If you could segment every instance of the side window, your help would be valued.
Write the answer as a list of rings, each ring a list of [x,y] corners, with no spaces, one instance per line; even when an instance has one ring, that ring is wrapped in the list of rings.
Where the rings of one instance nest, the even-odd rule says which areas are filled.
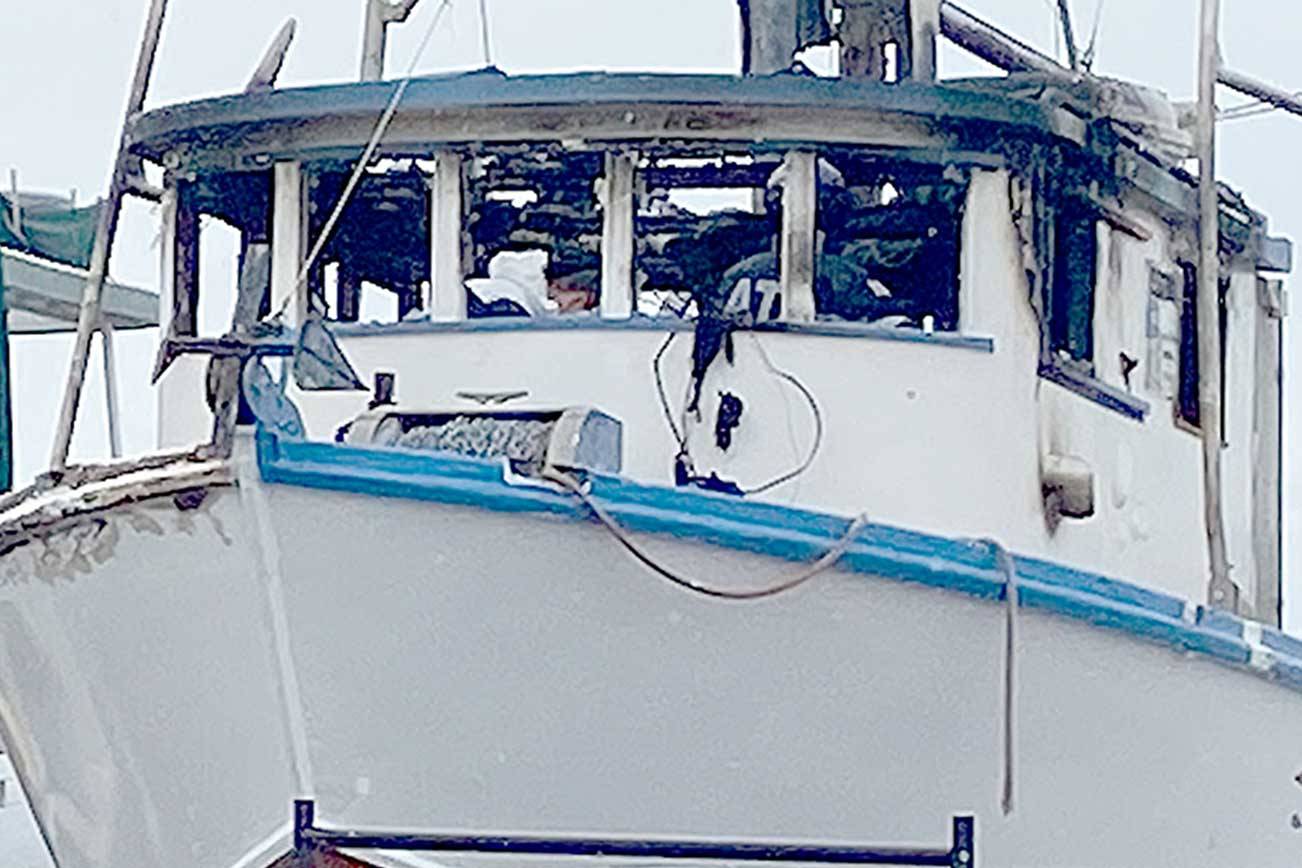
[[[1055,224],[1053,265],[1049,290],[1048,306],[1050,349],[1055,359],[1074,362],[1092,371],[1093,363],[1093,327],[1098,254],[1097,216],[1087,203],[1068,197],[1060,206]]]
[[[429,234],[428,175],[416,160],[385,160],[370,166],[360,180],[307,280],[314,307],[336,321],[396,322],[421,313],[429,282]],[[310,239],[318,239],[351,177],[352,165],[316,165],[307,178]]]

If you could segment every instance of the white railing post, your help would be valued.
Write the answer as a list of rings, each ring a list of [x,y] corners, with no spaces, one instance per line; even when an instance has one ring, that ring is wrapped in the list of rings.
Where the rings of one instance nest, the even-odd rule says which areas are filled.
[[[636,164],[634,155],[607,153],[605,157],[605,170],[602,188],[603,225],[600,312],[603,319],[629,319],[636,309],[634,286],[634,220],[636,208],[634,186]]]
[[[781,234],[780,258],[782,303],[782,320],[789,322],[810,322],[815,318],[816,310],[814,292],[815,271],[815,237],[817,229],[817,155],[812,152],[793,151],[787,154],[783,169],[782,204],[783,208]]]
[[[273,185],[271,310],[275,313],[285,311],[289,325],[298,326],[304,321],[308,312],[307,282],[300,279],[305,249],[305,210],[303,206],[303,171],[299,162],[280,162],[275,165]]]
[[[463,321],[467,314],[467,304],[462,234],[464,189],[462,156],[455,151],[444,150],[435,154],[435,171],[431,182],[430,215],[431,262],[430,267],[430,319],[437,321]]]

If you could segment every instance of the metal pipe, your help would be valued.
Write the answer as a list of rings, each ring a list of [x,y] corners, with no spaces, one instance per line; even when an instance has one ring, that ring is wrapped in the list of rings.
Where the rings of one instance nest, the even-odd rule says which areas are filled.
[[[273,39],[246,86],[246,92],[252,92],[273,89],[295,37],[297,28],[297,20],[291,17],[284,24]]]
[[[488,6],[488,0],[479,0],[479,7],[482,45],[482,49],[485,65],[489,67],[493,66],[493,60],[491,40],[491,33]]]
[[[387,29],[390,24],[403,22],[409,17],[419,0],[367,0],[360,75],[360,80],[364,82],[383,80],[387,39]]]
[[[1053,59],[947,0],[941,4],[940,13],[941,34],[962,48],[997,67],[1009,72],[1034,72],[1047,73],[1067,79],[1074,78],[1073,73]]]
[[[516,836],[323,830],[315,826],[314,803],[308,799],[295,802],[294,846],[299,854],[314,850],[365,849],[516,855],[657,859],[703,861],[891,865],[904,866],[974,866],[976,861],[973,846],[974,820],[970,817],[957,817],[953,819],[952,844],[944,849],[923,849],[841,845],[758,843],[735,841],[687,841]]]
[[[12,229],[15,235],[21,238],[25,238],[22,225],[23,216],[19,190],[18,173],[17,168],[10,168],[10,179],[11,195],[10,208],[12,212]]]
[[[1219,221],[1219,195],[1216,179],[1216,126],[1215,95],[1219,63],[1219,0],[1202,0],[1200,17],[1199,94],[1197,122],[1197,144],[1199,168],[1199,262],[1197,307],[1199,327],[1200,412],[1204,471],[1204,510],[1210,569],[1208,604],[1234,610],[1237,606],[1237,591],[1230,577],[1225,538],[1221,477],[1222,434],[1221,427],[1221,374]]]
[[[1302,116],[1302,97],[1239,72],[1221,66],[1218,72],[1217,79],[1220,83],[1232,89],[1288,112]]]
[[[143,109],[161,36],[168,0],[151,0],[120,136],[108,196],[99,215],[88,278],[80,308],[76,338],[51,458],[51,469],[56,472],[65,470],[86,372],[92,335],[100,323],[100,303],[120,214],[122,200],[128,189],[130,165],[128,130],[130,120]]]
[[[1070,68],[1074,71],[1078,70],[1080,65],[1078,52],[1068,0],[1058,0],[1057,6]]]
[[[120,425],[120,410],[117,390],[114,342],[114,329],[108,321],[102,321],[100,331],[105,390],[107,421],[111,456],[115,459],[120,458],[123,453]]]

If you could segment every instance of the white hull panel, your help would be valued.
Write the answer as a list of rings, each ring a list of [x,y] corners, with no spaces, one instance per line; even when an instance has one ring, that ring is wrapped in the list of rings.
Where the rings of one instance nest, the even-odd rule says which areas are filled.
[[[699,836],[929,844],[945,841],[953,815],[976,814],[977,864],[1005,866],[1296,865],[1302,844],[1289,819],[1302,805],[1302,747],[1288,736],[1302,723],[1302,695],[1244,670],[1073,619],[1024,608],[1020,619],[1015,812],[1005,819],[998,805],[1002,763],[1003,607],[962,593],[839,569],[784,597],[745,605],[708,600],[670,586],[628,558],[603,528],[567,517],[253,483],[214,490],[196,511],[180,511],[167,499],[107,513],[98,535],[85,526],[7,554],[0,593],[0,715],[61,868],[214,868],[265,864],[284,852],[292,798],[312,794],[329,825],[680,837]],[[790,562],[661,535],[647,543],[665,562],[715,583],[756,584]],[[718,535],[737,531],[715,517]]]

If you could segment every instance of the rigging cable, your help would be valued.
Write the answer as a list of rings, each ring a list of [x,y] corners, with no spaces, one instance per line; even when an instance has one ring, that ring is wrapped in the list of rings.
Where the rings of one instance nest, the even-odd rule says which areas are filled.
[[[281,318],[305,283],[316,261],[321,255],[337,224],[376,152],[414,76],[415,70],[429,45],[446,11],[452,6],[453,0],[442,0],[420,42],[403,76],[399,81],[364,150],[309,254],[304,261],[295,282],[294,292],[289,294],[275,314],[275,318]]]
[[[758,588],[737,590],[719,587],[687,577],[662,565],[640,547],[620,524],[611,516],[573,476],[550,467],[543,470],[543,478],[558,484],[576,496],[632,556],[653,572],[680,588],[706,597],[731,601],[752,601],[775,597],[796,589],[830,568],[846,553],[868,522],[867,514],[861,514],[852,521],[840,539],[817,560],[794,576]]]

